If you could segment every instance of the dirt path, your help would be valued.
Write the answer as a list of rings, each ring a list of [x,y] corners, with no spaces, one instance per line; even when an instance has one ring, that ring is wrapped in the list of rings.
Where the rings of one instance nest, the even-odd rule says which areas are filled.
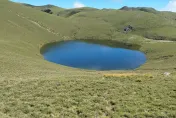
[[[146,41],[148,41],[148,43],[154,43],[159,42],[163,42],[167,43],[176,42],[176,41],[163,40],[157,40],[149,39],[145,38]]]
[[[58,36],[60,34],[55,32],[54,33],[54,29],[53,31],[52,29],[45,26],[43,26],[39,23],[29,18],[23,16],[19,14],[15,14],[19,17],[25,19],[30,22],[39,27],[47,31],[48,32]]]

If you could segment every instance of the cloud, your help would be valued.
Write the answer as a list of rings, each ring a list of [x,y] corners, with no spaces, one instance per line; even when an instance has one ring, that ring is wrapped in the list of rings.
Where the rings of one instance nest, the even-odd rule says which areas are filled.
[[[170,0],[169,2],[164,9],[161,10],[163,11],[169,11],[176,12],[176,0]]]
[[[85,7],[85,5],[77,1],[76,1],[73,6],[75,7],[73,8],[78,8]]]

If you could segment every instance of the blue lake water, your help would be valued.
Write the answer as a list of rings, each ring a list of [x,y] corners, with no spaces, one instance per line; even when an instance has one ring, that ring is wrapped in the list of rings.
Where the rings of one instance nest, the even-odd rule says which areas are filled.
[[[130,70],[135,69],[139,67],[146,62],[146,58],[145,54],[139,51],[132,50],[120,48],[116,48],[98,44],[94,44],[85,42],[77,41],[68,41],[60,43],[59,43],[49,47],[48,49],[43,52],[44,59],[49,61],[55,63],[59,64],[76,68],[86,69],[95,70]]]

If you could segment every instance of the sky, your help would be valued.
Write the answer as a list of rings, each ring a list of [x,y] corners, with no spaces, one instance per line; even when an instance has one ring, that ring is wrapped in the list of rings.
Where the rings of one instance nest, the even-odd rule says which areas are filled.
[[[152,7],[158,10],[165,11],[171,11],[176,12],[176,0],[11,0],[15,2],[26,3],[39,6],[39,5],[43,5],[50,4],[65,8],[73,8],[88,7],[92,7],[101,9],[104,8],[109,8],[118,9],[124,6],[135,7]]]

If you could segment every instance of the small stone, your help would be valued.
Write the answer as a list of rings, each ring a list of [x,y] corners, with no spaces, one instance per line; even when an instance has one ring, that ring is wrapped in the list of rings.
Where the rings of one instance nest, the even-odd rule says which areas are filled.
[[[170,76],[171,73],[169,72],[165,72],[164,75],[166,76]]]

